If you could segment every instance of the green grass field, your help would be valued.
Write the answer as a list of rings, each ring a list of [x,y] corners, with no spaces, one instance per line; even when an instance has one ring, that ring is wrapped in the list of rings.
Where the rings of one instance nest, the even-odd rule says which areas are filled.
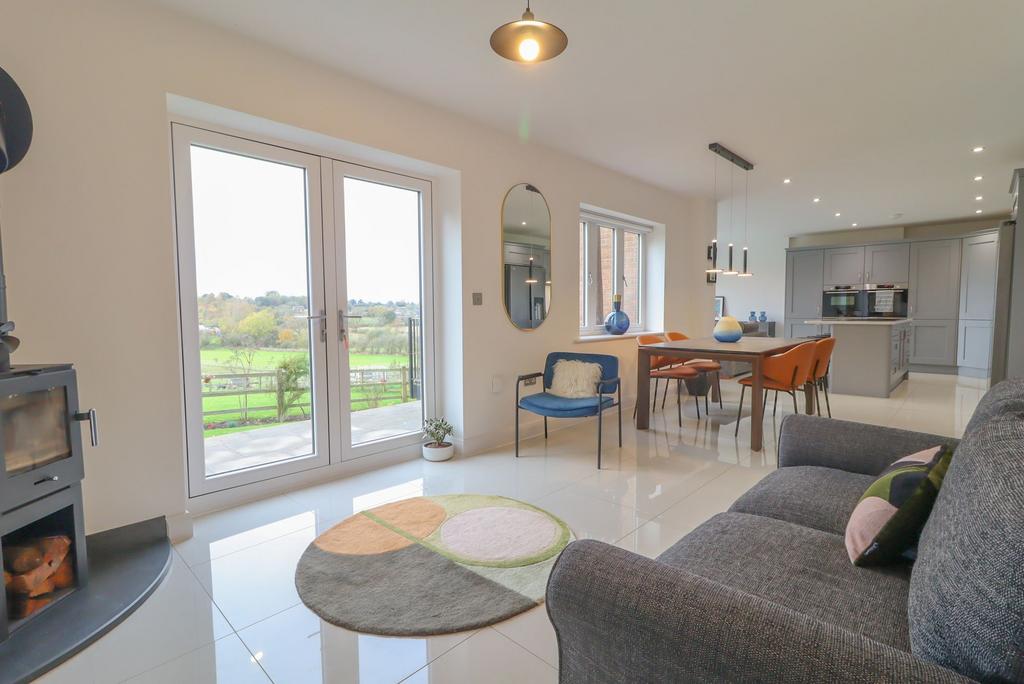
[[[224,348],[207,348],[200,351],[202,373],[224,373],[237,372],[239,368],[238,364],[232,357],[232,350]],[[369,367],[380,368],[408,365],[408,357],[400,354],[388,355],[358,354],[350,354],[350,364],[352,368],[365,368]],[[252,371],[274,370],[282,360],[291,356],[304,354],[304,350],[274,349],[260,349],[255,352]]]

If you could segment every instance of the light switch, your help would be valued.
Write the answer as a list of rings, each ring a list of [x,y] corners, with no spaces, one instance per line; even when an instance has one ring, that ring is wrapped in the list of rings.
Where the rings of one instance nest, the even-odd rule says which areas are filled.
[[[482,292],[472,292],[472,304],[475,306],[479,306],[483,304],[483,297]]]
[[[503,389],[503,381],[502,376],[498,375],[492,375],[492,393],[497,394],[501,393]]]

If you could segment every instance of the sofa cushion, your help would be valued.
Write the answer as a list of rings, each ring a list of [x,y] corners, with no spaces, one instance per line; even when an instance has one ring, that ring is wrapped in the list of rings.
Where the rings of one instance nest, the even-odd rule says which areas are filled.
[[[909,616],[913,654],[981,681],[1024,681],[1024,413],[1005,412],[967,433],[957,450],[921,537],[909,594]]]
[[[566,359],[560,359],[555,363],[551,386],[548,391],[555,396],[573,399],[594,397],[597,393],[597,384],[602,380],[602,368],[600,364]]]
[[[858,568],[848,562],[842,536],[763,516],[729,512],[714,516],[658,557],[660,561],[869,638],[905,651],[909,650],[907,614],[908,567]]]
[[[952,451],[940,445],[898,459],[888,468],[867,489],[851,515],[845,531],[845,543],[851,561],[858,566],[882,565],[899,560],[902,554],[916,546],[921,532],[929,516],[952,456]]]
[[[909,584],[908,566],[890,566],[879,568],[863,568],[851,566],[840,535],[757,515],[730,512],[717,515],[695,529],[657,559],[724,585],[753,595],[902,650],[909,650],[906,617],[906,595]]]
[[[832,468],[811,466],[795,466],[778,469],[764,478],[736,501],[729,511],[761,515],[840,535],[844,532],[852,512],[865,491],[875,481],[872,476],[853,473]]]

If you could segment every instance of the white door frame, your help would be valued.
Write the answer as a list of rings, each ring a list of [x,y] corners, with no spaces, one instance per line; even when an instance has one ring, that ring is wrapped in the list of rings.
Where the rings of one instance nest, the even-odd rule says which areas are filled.
[[[324,179],[325,217],[327,204],[331,205],[335,230],[326,232],[325,249],[328,279],[333,270],[336,288],[328,287],[330,333],[335,337],[329,347],[338,352],[329,354],[329,371],[333,390],[329,401],[339,409],[333,413],[341,418],[331,433],[332,443],[341,445],[340,449],[331,451],[340,454],[340,460],[347,461],[417,443],[422,440],[422,430],[407,434],[353,446],[351,440],[351,394],[348,386],[349,358],[340,334],[348,301],[344,237],[345,233],[344,178],[353,178],[418,192],[420,197],[420,264],[421,362],[423,390],[423,416],[432,416],[435,403],[433,296],[433,243],[431,189],[430,181],[393,172],[337,160],[330,164],[330,175],[325,160]]]
[[[310,320],[310,351],[313,418],[313,454],[267,465],[206,478],[202,415],[201,372],[198,320],[191,168],[191,146],[195,145],[301,168],[306,172],[307,248],[307,268],[311,315],[326,311],[323,248],[324,227],[321,200],[321,161],[318,157],[289,149],[172,122],[172,136],[178,265],[179,307],[181,327],[187,466],[190,498],[327,465],[330,453],[329,432],[327,343],[321,339],[319,320]]]

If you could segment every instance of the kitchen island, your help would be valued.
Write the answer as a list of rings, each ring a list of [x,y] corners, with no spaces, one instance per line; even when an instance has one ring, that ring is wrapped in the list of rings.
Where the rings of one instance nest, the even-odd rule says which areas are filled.
[[[829,380],[829,389],[835,393],[887,398],[895,388],[907,378],[909,366],[911,319],[824,319],[806,320],[805,324],[830,326],[836,343],[831,362]]]

